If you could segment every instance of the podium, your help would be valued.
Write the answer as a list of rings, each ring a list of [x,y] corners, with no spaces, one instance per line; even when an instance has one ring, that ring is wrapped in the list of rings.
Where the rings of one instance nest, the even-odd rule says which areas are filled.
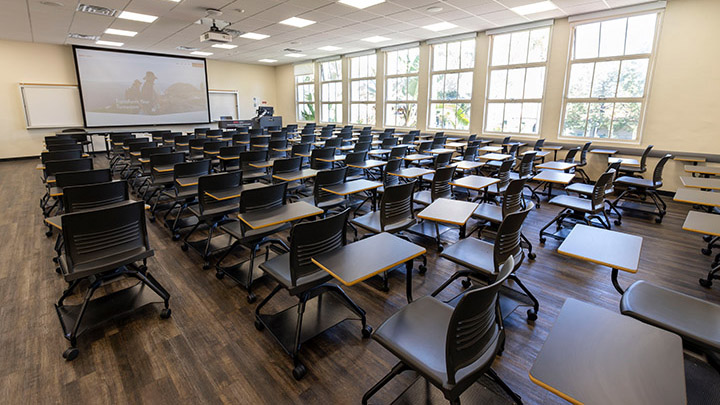
[[[265,129],[268,127],[282,127],[282,116],[263,116],[261,117],[256,117],[252,119],[252,129]]]

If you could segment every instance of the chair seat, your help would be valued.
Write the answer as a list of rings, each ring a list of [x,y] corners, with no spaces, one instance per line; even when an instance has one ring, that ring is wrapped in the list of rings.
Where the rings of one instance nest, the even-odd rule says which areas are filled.
[[[453,311],[452,307],[432,297],[427,296],[414,301],[400,310],[383,323],[374,333],[373,338],[407,365],[416,370],[433,383],[448,389],[453,389],[448,383],[446,368],[446,337],[447,331]],[[460,384],[466,377],[473,376],[475,371],[484,369],[490,365],[495,357],[496,350],[491,349],[499,343],[500,330],[494,325],[493,335],[488,344],[489,350],[484,350],[483,355],[469,365],[459,370],[456,374],[456,385]]]
[[[290,223],[285,223],[267,227],[258,229],[246,229],[244,235],[240,221],[233,221],[220,226],[220,229],[230,235],[244,243],[251,243],[254,241],[273,234],[282,231],[291,227]]]
[[[621,299],[620,308],[621,313],[658,327],[680,335],[684,340],[714,351],[720,351],[720,306],[700,299],[642,281],[637,281],[626,290]]]
[[[495,275],[494,260],[494,245],[472,237],[468,237],[444,249],[440,256],[444,258],[468,268],[472,270],[480,272],[487,276]]]
[[[223,204],[212,208],[206,209],[201,215],[199,206],[191,207],[189,209],[190,212],[201,220],[211,219],[216,217],[233,213],[238,211],[239,207],[237,203],[229,203]]]
[[[430,205],[432,202],[432,196],[431,191],[427,190],[423,190],[417,192],[413,194],[413,202],[419,204],[426,206]]]
[[[603,208],[601,204],[597,209],[593,209],[592,201],[589,199],[572,196],[564,195],[560,195],[555,197],[548,202],[551,204],[558,205],[565,208],[569,208],[577,211],[586,212],[593,212]]]
[[[618,170],[619,172],[632,173],[644,173],[646,170],[636,166],[625,166],[621,165]]]
[[[592,195],[594,189],[594,185],[590,184],[582,183],[573,183],[566,187],[565,186],[565,191],[578,193],[584,195]],[[615,188],[611,187],[605,191],[605,195],[608,195],[614,193],[614,189]]]
[[[381,215],[380,210],[376,211],[373,211],[362,216],[352,219],[350,223],[361,227],[373,233],[378,233],[383,232],[380,221]],[[416,223],[415,219],[408,219],[386,225],[384,232],[392,233],[401,231],[408,228]]]
[[[275,257],[263,263],[259,266],[265,273],[273,278],[284,287],[288,290],[291,295],[296,295],[302,292],[331,280],[333,276],[319,268],[315,271],[297,278],[297,285],[292,285],[290,265],[290,254],[286,253]]]
[[[179,191],[172,190],[164,191],[162,194],[171,198],[179,200],[182,199],[186,199],[193,198],[197,196],[198,191],[196,187],[190,186],[192,187],[178,187]]]
[[[432,182],[434,177],[434,173],[430,173],[422,176],[422,180],[428,182]]]
[[[473,213],[474,218],[486,220],[495,223],[501,223],[503,219],[502,212],[502,207],[498,205],[486,203],[482,203],[477,207]]]
[[[622,176],[615,180],[615,184],[645,188],[658,188],[662,186],[662,183],[655,183],[653,180],[635,177],[629,176]]]
[[[72,269],[70,269],[67,261],[67,257],[64,253],[59,259],[59,263],[66,281],[70,281],[117,269],[123,266],[145,259],[154,255],[153,249],[146,249],[145,246],[131,249],[118,251],[110,255],[103,255],[84,262],[74,263]]]

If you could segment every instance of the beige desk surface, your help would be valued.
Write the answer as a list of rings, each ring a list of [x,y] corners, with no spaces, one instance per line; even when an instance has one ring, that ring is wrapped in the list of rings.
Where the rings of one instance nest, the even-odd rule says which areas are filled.
[[[586,225],[577,224],[558,248],[558,253],[631,273],[637,273],[643,239],[642,237]]]
[[[539,181],[562,184],[566,185],[570,183],[575,176],[575,173],[565,173],[561,171],[555,170],[544,170],[539,173],[533,177],[534,180]]]
[[[466,201],[455,200],[444,198],[439,198],[433,202],[427,207],[417,214],[418,218],[424,219],[436,222],[447,223],[461,226],[467,224],[466,223],[480,204]]]
[[[720,215],[716,214],[696,211],[689,211],[685,221],[682,227],[683,230],[698,233],[705,235],[720,236]]]
[[[500,180],[496,178],[481,176],[474,175],[470,175],[451,181],[450,184],[454,186],[475,190],[481,190],[486,188],[494,184],[499,183]]]

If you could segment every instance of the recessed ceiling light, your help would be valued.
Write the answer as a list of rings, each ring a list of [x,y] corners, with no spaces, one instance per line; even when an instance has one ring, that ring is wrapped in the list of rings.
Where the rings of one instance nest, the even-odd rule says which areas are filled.
[[[340,0],[339,3],[345,4],[359,9],[363,9],[371,6],[385,2],[385,0]]]
[[[316,23],[316,21],[309,20],[297,17],[292,17],[285,20],[278,22],[281,24],[293,26],[301,28],[304,27],[311,25]]]
[[[261,59],[257,61],[260,61],[258,62],[269,63],[274,63],[278,61],[274,59]]]
[[[122,36],[133,37],[138,34],[136,33],[138,32],[132,31],[115,29],[111,28],[109,28],[104,31],[106,34],[117,35]]]
[[[178,3],[182,1],[183,0],[169,0],[169,1]]]
[[[296,58],[304,57],[307,55],[300,53],[289,53],[284,55],[287,57],[289,57]]]
[[[122,11],[118,16],[118,18],[136,21],[150,23],[154,22],[158,17],[150,15],[126,11]]]
[[[452,23],[446,22],[439,22],[441,23],[437,23],[425,26],[422,28],[432,31],[436,32],[450,29],[455,28],[459,27],[458,26]]]
[[[542,1],[536,3],[510,8],[510,10],[520,15],[527,15],[532,14],[554,10],[559,8],[555,4],[550,1]]]
[[[40,3],[47,6],[58,7],[63,7],[64,5],[63,3],[54,1],[41,1]]]
[[[318,48],[319,50],[328,51],[336,51],[342,49],[341,47],[333,46],[325,46]]]
[[[247,32],[239,36],[242,38],[257,40],[261,40],[269,37],[269,35],[255,33],[251,32]]]
[[[214,54],[210,52],[208,52],[198,51],[194,51],[189,54],[201,56],[209,56]]]
[[[125,43],[109,41],[101,40],[99,40],[94,43],[98,45],[113,46],[123,46],[124,44]]]
[[[373,43],[377,43],[387,41],[391,39],[386,37],[380,36],[373,36],[371,37],[370,37],[362,39],[362,41]]]
[[[438,6],[427,7],[426,11],[430,13],[437,13],[443,10],[443,8]]]
[[[215,44],[211,46],[215,48],[229,49],[233,49],[237,47],[237,45],[229,44]]]

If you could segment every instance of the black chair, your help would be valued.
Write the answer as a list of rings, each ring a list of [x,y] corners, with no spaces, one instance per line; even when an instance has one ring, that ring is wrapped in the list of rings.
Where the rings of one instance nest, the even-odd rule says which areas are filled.
[[[536,200],[539,207],[540,202],[540,196],[536,192],[536,190],[529,186],[526,182],[531,180],[535,174],[534,169],[534,163],[536,160],[536,151],[529,151],[523,154],[522,157],[516,167],[516,171],[510,171],[510,178],[513,180],[521,179],[527,181],[523,183],[525,188],[529,190],[531,194],[530,197]]]
[[[346,154],[345,160],[345,164],[347,169],[346,176],[347,181],[360,179],[365,178],[365,170],[360,168],[355,168],[348,165],[357,165],[361,164],[367,160],[367,151],[362,151],[360,152],[351,152]]]
[[[40,158],[43,165],[50,161],[55,161],[77,159],[82,159],[82,151],[76,150],[69,150],[71,151],[66,151],[42,152]]]
[[[268,144],[269,158],[280,158],[287,157],[287,154],[292,150],[288,146],[288,142],[286,138],[281,139],[277,139],[275,140],[271,139]]]
[[[268,150],[252,150],[240,153],[240,168],[243,173],[243,180],[246,182],[252,182],[260,180],[264,180],[268,178],[267,169],[254,167],[250,164],[265,162],[268,160]]]
[[[512,179],[511,175],[511,171],[514,161],[510,160],[505,160],[493,177],[499,178],[499,182],[491,186],[486,189],[486,196],[489,201],[495,201],[498,196],[502,195]]]
[[[221,129],[210,129],[206,131],[206,137],[210,139],[216,140],[222,137],[223,135],[223,130]]]
[[[415,192],[413,196],[413,202],[424,207],[429,205],[438,198],[452,198],[452,187],[450,183],[456,171],[456,166],[446,166],[437,169],[432,175],[432,178],[429,190],[423,190]]]
[[[342,184],[346,181],[346,177],[347,167],[339,167],[334,169],[319,171],[315,178],[313,186],[313,194],[311,203],[319,208],[323,209],[326,213],[331,209],[344,206],[346,202],[345,197],[325,191],[322,188]]]
[[[350,313],[360,318],[362,325],[362,337],[369,338],[373,330],[366,322],[365,312],[352,301],[337,284],[331,283],[332,276],[315,265],[310,259],[319,255],[336,250],[346,244],[346,226],[349,210],[315,221],[296,224],[290,231],[291,246],[288,252],[264,262],[259,267],[278,284],[273,290],[257,307],[255,313],[255,325],[258,330],[268,329],[293,360],[293,377],[297,380],[303,379],[307,371],[299,356],[301,344],[323,331],[303,323],[306,310],[316,306],[338,304],[347,308]],[[298,299],[296,323],[292,337],[287,336],[288,332],[280,329],[277,320],[279,316],[284,316],[282,312],[275,314],[263,314],[260,310],[282,289],[288,290],[289,295]],[[331,315],[319,310],[311,312],[313,318]],[[314,325],[323,321],[319,319],[313,319]],[[327,293],[333,294],[333,298],[322,296]]]
[[[88,210],[120,203],[129,200],[129,188],[127,182],[120,180],[100,183],[63,187],[63,205],[65,213],[70,213]]]
[[[370,151],[372,147],[372,143],[370,142],[362,142],[358,141],[354,146],[353,151],[356,152],[366,152]]]
[[[401,146],[396,146],[391,148],[387,160],[402,159],[406,156],[407,152],[407,147],[403,145]]]
[[[411,181],[405,183],[389,186],[385,186],[380,203],[380,210],[376,211],[372,211],[360,217],[351,219],[352,224],[365,230],[371,234],[375,234],[383,232],[396,233],[400,232],[409,228],[416,223],[413,208],[413,193],[415,185],[415,181]],[[357,241],[357,230],[355,230],[355,238]]]
[[[534,296],[520,280],[515,273],[524,260],[524,251],[521,246],[521,237],[522,225],[530,209],[529,207],[523,210],[507,214],[498,228],[493,244],[476,238],[470,237],[463,239],[448,247],[441,253],[441,257],[468,269],[458,271],[440,287],[435,291],[434,296],[460,277],[466,277],[462,285],[467,288],[471,286],[470,280],[476,280],[487,283],[491,283],[499,272],[501,265],[511,256],[514,260],[514,268],[509,278],[515,282],[527,298],[532,301],[533,307],[527,310],[527,321],[536,321],[539,308],[539,303]],[[516,297],[520,293],[513,290],[504,292],[502,294]]]
[[[342,144],[342,138],[332,137],[327,139],[326,139],[324,143],[324,148],[339,148]]]
[[[175,152],[180,152],[184,153],[189,154],[189,143],[190,139],[189,136],[183,135],[179,135],[174,137],[173,150]]]
[[[311,150],[310,164],[310,168],[317,170],[325,170],[333,168],[333,163],[329,161],[327,162],[318,159],[333,159],[335,152],[335,148],[329,147],[331,148],[319,148]]]
[[[494,160],[486,162],[483,168],[490,173],[493,173],[500,169],[504,161]],[[511,156],[505,160],[515,161],[519,147],[519,144],[512,144],[507,152],[507,154]]]
[[[592,143],[593,142],[586,142],[583,146],[580,152],[580,161],[575,168],[575,173],[580,175],[584,183],[590,183],[590,179],[589,177],[582,168],[587,165],[587,154]]]
[[[605,172],[609,172],[613,174],[612,178],[607,184],[605,192],[606,202],[611,210],[620,218],[623,216],[617,208],[610,204],[610,202],[607,198],[614,193],[614,182],[617,175],[617,171],[621,164],[620,160],[610,164]],[[595,185],[577,182],[569,185],[563,189],[567,192],[573,192],[578,194],[580,197],[591,198],[594,190],[594,186]]]
[[[204,143],[211,141],[206,138],[196,138],[189,140],[189,151],[188,160],[201,160],[205,158],[204,151]]]
[[[239,133],[234,135],[233,134],[232,144],[235,146],[239,146],[243,148],[243,151],[248,150],[250,142],[250,135],[247,133]]]
[[[150,249],[144,214],[144,204],[140,202],[131,202],[121,205],[62,215],[62,228],[64,243],[64,253],[59,260],[62,274],[69,285],[55,305],[63,330],[64,337],[69,340],[70,346],[62,355],[68,362],[78,357],[77,338],[81,333],[109,320],[153,303],[153,296],[147,288],[159,296],[165,304],[159,316],[164,319],[170,318],[169,294],[148,271],[145,261],[155,253]],[[134,278],[140,281],[135,285],[93,300],[95,290],[119,278]],[[81,305],[65,305],[64,300],[75,292],[78,286],[88,284],[83,281],[90,283]]]
[[[197,222],[183,240],[182,250],[186,251],[191,247],[200,254],[204,262],[202,269],[206,270],[210,268],[210,256],[229,248],[229,244],[219,244],[213,245],[213,238],[216,228],[224,223],[234,221],[227,216],[238,211],[238,198],[230,198],[222,200],[218,200],[208,195],[230,190],[238,190],[242,184],[242,171],[236,171],[198,177],[198,205],[189,207],[188,211],[197,218]],[[189,241],[191,237],[202,223],[208,227],[208,233],[206,238],[195,241]]]
[[[240,154],[246,149],[242,146],[226,146],[220,148],[219,153],[217,158],[219,161],[219,167],[220,171],[232,171],[240,169]]]
[[[46,188],[45,194],[41,197],[40,204],[41,209],[45,212],[48,207],[47,205],[51,198],[50,193],[51,187],[55,185],[56,181],[55,174],[63,172],[81,171],[92,170],[93,168],[93,163],[92,159],[84,158],[77,158],[79,159],[74,159],[50,161],[45,162],[44,177],[44,181]]]
[[[650,214],[656,216],[655,222],[660,224],[667,211],[667,205],[662,199],[658,191],[663,185],[662,178],[662,174],[664,167],[668,160],[672,158],[672,154],[667,154],[659,160],[654,169],[652,179],[647,179],[631,176],[623,176],[616,179],[613,185],[627,187],[615,200],[611,202],[611,206],[617,211],[617,208]],[[656,210],[650,211],[628,205],[618,205],[621,201],[626,200],[629,202],[644,203],[648,196],[650,198]],[[615,221],[616,226],[622,224],[620,215]]]
[[[311,134],[307,134],[301,135],[300,143],[305,144],[312,144],[316,142],[316,137],[314,133],[309,133]]]
[[[384,322],[373,334],[373,338],[400,360],[389,373],[364,394],[362,403],[367,404],[369,399],[396,376],[405,371],[414,371],[442,392],[445,398],[452,404],[459,404],[461,394],[485,374],[501,387],[516,403],[521,404],[521,398],[506,385],[491,367],[494,359],[504,351],[505,333],[499,301],[499,292],[503,284],[511,274],[515,266],[512,255],[505,260],[497,273],[493,283],[464,293],[454,308],[432,296],[426,296],[407,305]]]
[[[293,173],[301,170],[302,161],[302,157],[292,157],[294,158],[277,159],[273,161],[272,172],[273,177],[271,182],[276,183],[282,182],[285,180],[279,180],[273,176],[284,173]],[[287,182],[287,194],[295,194],[301,190],[304,186],[302,180]]]
[[[643,152],[639,163],[640,167],[621,165],[619,169],[619,177],[628,176],[639,176],[647,171],[647,159],[654,145],[648,145]]]
[[[541,152],[545,142],[545,138],[539,138],[535,143],[533,147],[534,152],[535,151],[539,153],[535,155],[535,161],[539,160],[544,163],[544,156],[541,156],[540,153]]]
[[[69,140],[69,143],[62,143],[46,144],[46,149],[51,152],[58,151],[74,150],[78,150],[84,153],[84,149],[83,149],[82,145],[76,143],[72,140]]]
[[[174,178],[173,171],[176,164],[185,162],[185,154],[178,152],[174,153],[160,154],[154,154],[150,155],[149,171],[150,175],[144,185],[144,190],[142,190],[143,184],[138,190],[138,194],[142,195],[142,199],[150,204],[156,196],[165,189],[174,185]],[[155,217],[151,217],[150,220],[153,221]]]
[[[194,225],[188,218],[183,218],[183,214],[189,206],[197,201],[199,177],[211,174],[211,160],[201,160],[198,161],[175,164],[173,173],[174,183],[173,187],[163,191],[162,195],[166,197],[170,200],[166,213],[164,217],[164,222],[171,232],[173,241],[179,240],[181,236],[178,232],[182,229]],[[178,182],[184,180],[193,180],[190,185],[183,186]],[[175,216],[170,218],[171,213],[177,208]]]

